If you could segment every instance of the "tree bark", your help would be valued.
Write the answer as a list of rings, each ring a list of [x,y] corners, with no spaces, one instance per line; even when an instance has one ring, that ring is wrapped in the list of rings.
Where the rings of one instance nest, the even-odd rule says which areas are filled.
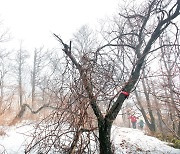
[[[111,147],[111,132],[112,122],[111,122],[106,119],[105,119],[101,121],[100,120],[98,121],[99,135],[100,150],[100,154],[112,154]]]

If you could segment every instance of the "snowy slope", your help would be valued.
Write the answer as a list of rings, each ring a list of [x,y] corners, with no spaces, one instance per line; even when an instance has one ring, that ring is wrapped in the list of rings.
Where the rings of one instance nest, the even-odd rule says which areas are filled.
[[[175,149],[169,146],[168,146],[163,142],[153,137],[148,136],[143,133],[142,131],[136,129],[117,127],[118,126],[113,126],[112,131],[112,139],[116,150],[115,151],[116,154],[146,154],[144,153],[151,154],[180,154],[180,149]],[[24,125],[23,123],[23,126],[10,127],[6,127],[5,129],[6,135],[0,137],[0,154],[2,153],[7,154],[23,154],[25,146],[30,142],[30,137],[27,135],[31,133],[33,129],[33,125]]]
[[[4,136],[0,136],[0,154],[2,153],[5,154],[24,154],[24,150],[26,145],[28,145],[28,144],[31,140],[30,136],[28,136],[28,134],[30,135],[34,129],[33,126],[34,125],[27,125],[23,123],[23,125],[19,125],[15,127],[7,127],[3,128],[6,133],[6,135]]]
[[[114,126],[112,130],[112,140],[114,141],[116,152],[116,154],[128,153],[135,154],[146,154],[144,153],[151,154],[180,154],[180,149],[175,149],[169,146],[165,143],[154,137],[149,136],[145,135],[144,134],[143,132],[137,129],[127,128],[123,128]]]

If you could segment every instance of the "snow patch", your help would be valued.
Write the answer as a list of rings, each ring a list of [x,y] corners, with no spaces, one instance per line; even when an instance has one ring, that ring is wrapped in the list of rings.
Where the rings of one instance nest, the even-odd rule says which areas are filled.
[[[113,126],[112,129],[112,140],[115,147],[116,154],[122,154],[126,153],[137,154],[142,154],[146,153],[151,154],[180,154],[180,149],[176,149],[165,144],[165,143],[154,137],[149,136],[145,135],[143,131],[136,129]]]
[[[167,145],[163,142],[154,137],[149,136],[145,135],[143,131],[136,129],[126,128],[114,126],[112,128],[112,134],[111,138],[113,142],[115,151],[116,154],[146,154],[144,153],[151,154],[180,154],[180,149],[175,149]],[[33,133],[34,129],[34,124],[30,124],[26,122],[20,125],[11,127],[3,127],[4,131],[5,131],[6,135],[2,136],[0,136],[0,153],[7,154],[24,154],[24,150],[28,144],[31,140],[31,133]]]

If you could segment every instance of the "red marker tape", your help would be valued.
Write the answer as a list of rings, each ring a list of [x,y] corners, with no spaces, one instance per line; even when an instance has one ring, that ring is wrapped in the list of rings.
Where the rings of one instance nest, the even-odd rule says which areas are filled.
[[[125,95],[127,98],[129,95],[129,93],[125,91],[120,92]]]

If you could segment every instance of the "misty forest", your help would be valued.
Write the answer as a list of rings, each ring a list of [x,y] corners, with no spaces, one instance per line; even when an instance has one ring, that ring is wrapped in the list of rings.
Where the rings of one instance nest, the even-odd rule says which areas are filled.
[[[112,126],[124,127],[141,130],[150,136],[156,137],[160,140],[165,141],[175,148],[180,148],[180,46],[179,42],[180,26],[180,0],[150,0],[143,2],[140,6],[133,3],[119,6],[119,11],[113,16],[106,20],[102,20],[96,28],[92,28],[88,25],[82,25],[72,36],[68,41],[63,39],[63,35],[53,32],[51,34],[59,48],[47,49],[44,47],[37,47],[30,51],[23,47],[23,42],[19,44],[19,50],[10,50],[3,47],[3,44],[7,44],[11,41],[11,37],[8,31],[1,31],[0,38],[0,122],[1,127],[10,126],[14,126],[25,121],[31,121],[34,125],[34,130],[32,134],[30,142],[26,145],[25,153],[57,153],[80,154],[86,153],[91,154],[110,154],[117,153],[111,135]],[[3,135],[3,130],[0,129],[0,135]]]

